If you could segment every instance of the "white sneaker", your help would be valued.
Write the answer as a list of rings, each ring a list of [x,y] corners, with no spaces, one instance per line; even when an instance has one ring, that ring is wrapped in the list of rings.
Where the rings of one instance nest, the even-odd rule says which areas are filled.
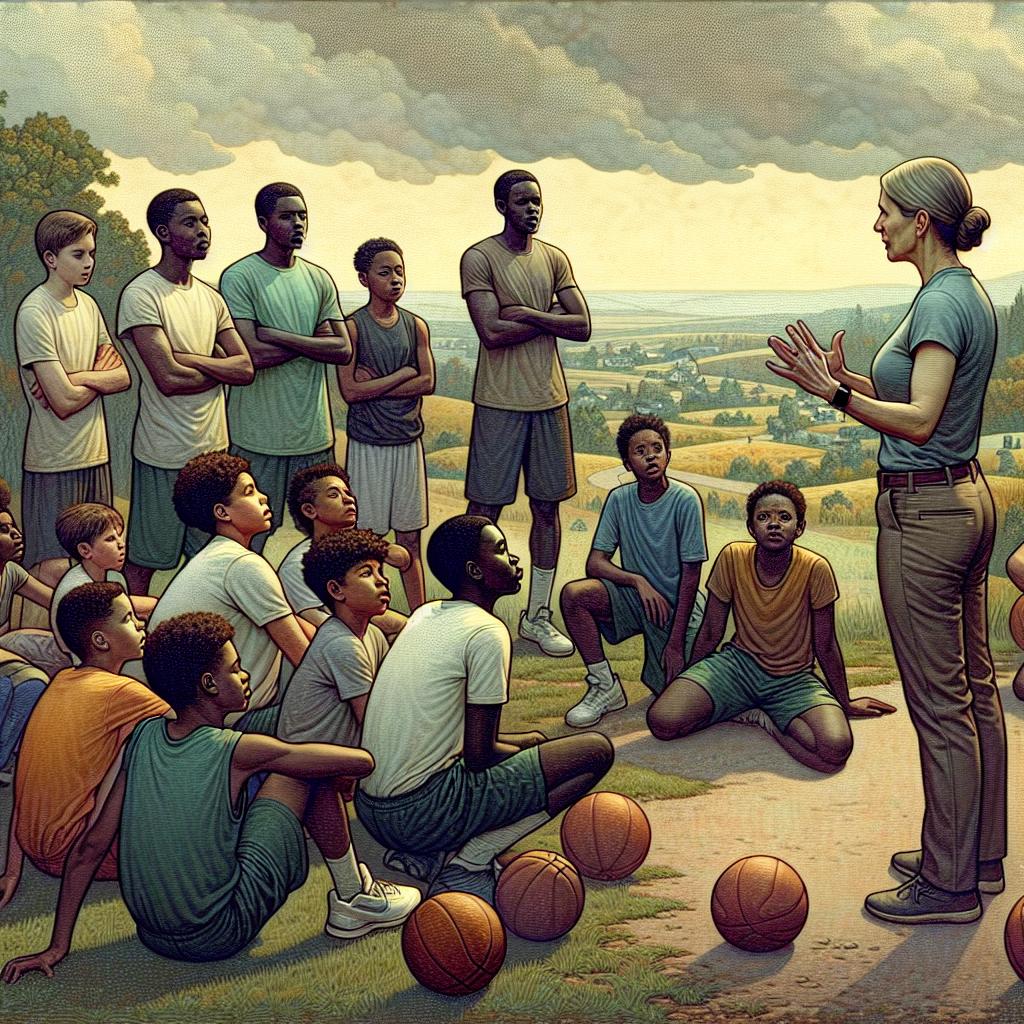
[[[752,708],[737,715],[731,720],[738,723],[756,726],[761,728],[773,738],[778,740],[782,734],[768,714],[760,708]]]
[[[612,673],[612,685],[608,686],[589,672],[585,679],[588,688],[583,698],[565,713],[565,723],[573,727],[585,727],[597,724],[606,713],[620,710],[627,706],[627,699],[619,678],[616,673]]]
[[[415,887],[374,880],[365,864],[359,862],[359,868],[363,883],[363,889],[349,900],[341,900],[332,887],[328,894],[328,915],[324,930],[333,937],[348,939],[358,937],[377,929],[392,927],[403,923],[422,900],[421,892]]]
[[[519,636],[538,644],[544,654],[556,657],[565,657],[571,655],[575,649],[573,642],[556,628],[551,621],[552,613],[550,608],[542,607],[533,619],[528,619],[526,609],[521,613],[518,630]]]

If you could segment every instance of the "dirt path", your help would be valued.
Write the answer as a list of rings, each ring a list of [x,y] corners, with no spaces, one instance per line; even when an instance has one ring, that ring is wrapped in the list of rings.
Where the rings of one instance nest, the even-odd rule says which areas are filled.
[[[1010,829],[1006,892],[985,899],[985,915],[974,925],[895,926],[876,921],[862,910],[863,895],[899,881],[886,867],[893,850],[917,847],[923,803],[916,741],[898,684],[873,688],[870,693],[899,706],[899,713],[885,719],[854,721],[855,750],[844,772],[824,778],[794,762],[757,727],[729,724],[677,743],[661,744],[641,728],[616,737],[619,756],[634,763],[716,783],[722,787],[702,797],[648,804],[654,839],[648,863],[669,865],[683,873],[679,878],[655,883],[659,891],[686,901],[692,909],[629,925],[641,939],[686,950],[678,965],[688,973],[720,986],[719,993],[707,1006],[680,1011],[678,1019],[699,1021],[764,1020],[892,1021],[914,1019],[962,1022],[993,1019],[1024,1021],[1024,989],[1006,960],[1002,941],[1006,915],[1024,890],[1024,818],[1015,806],[1015,782],[1023,765],[1024,709],[1001,674],[1008,729],[1010,794]],[[792,945],[774,954],[747,954],[724,943],[714,927],[709,910],[711,890],[719,873],[736,858],[763,852],[781,857],[798,869],[809,891],[810,911],[806,927]]]

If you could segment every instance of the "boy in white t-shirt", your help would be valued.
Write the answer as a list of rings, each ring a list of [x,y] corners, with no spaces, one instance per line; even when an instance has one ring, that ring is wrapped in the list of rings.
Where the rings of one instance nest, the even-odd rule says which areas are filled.
[[[297,619],[287,601],[275,572],[263,556],[249,549],[253,537],[270,529],[271,515],[265,495],[259,491],[244,458],[215,451],[191,458],[178,474],[172,495],[175,509],[182,523],[213,535],[212,539],[177,572],[162,594],[149,620],[150,632],[169,618],[190,612],[213,612],[225,617],[233,627],[235,644],[251,678],[252,694],[247,715],[236,727],[273,735],[276,727],[278,679],[282,653],[294,667],[301,661],[316,630],[308,623]]]
[[[121,572],[126,556],[123,518],[115,508],[97,503],[78,503],[64,510],[57,519],[55,531],[62,546],[74,562],[55,587],[50,608],[50,624],[56,643],[76,667],[80,662],[58,629],[57,610],[63,597],[77,586],[92,582],[116,582],[128,593],[127,583]],[[146,595],[136,595],[129,598],[135,615],[144,621],[149,618],[157,599]]]
[[[102,396],[126,390],[131,385],[128,370],[112,343],[102,315],[94,300],[81,289],[89,282],[95,265],[97,224],[91,219],[72,210],[51,211],[38,222],[35,232],[35,247],[48,278],[25,297],[18,309],[15,324],[15,343],[20,379],[29,412],[23,459],[22,520],[27,536],[25,558],[33,574],[52,587],[68,567],[52,531],[56,516],[65,506],[82,501],[112,502],[112,489],[106,424]]]
[[[147,224],[162,246],[160,262],[128,282],[120,297],[117,320],[118,336],[126,343],[139,372],[139,408],[133,436],[132,488],[129,525],[130,560],[124,569],[132,594],[147,594],[153,571],[176,568],[182,553],[191,558],[207,539],[200,531],[190,531],[173,516],[172,493],[177,472],[193,455],[229,447],[223,385],[249,385],[254,373],[251,360],[219,292],[190,273],[194,261],[207,258],[211,236],[209,220],[199,197],[183,188],[159,193],[147,207]]]
[[[504,623],[492,614],[497,598],[519,591],[522,573],[500,530],[486,517],[466,515],[447,520],[436,529],[428,544],[427,559],[432,572],[453,593],[452,599],[429,602],[415,610],[378,671],[364,714],[362,744],[374,757],[375,771],[360,783],[354,804],[369,833],[390,850],[384,862],[431,881],[431,893],[461,889],[493,902],[498,855],[584,795],[609,770],[615,753],[609,739],[596,732],[549,740],[540,733],[500,733],[501,708],[507,701],[512,642]]]

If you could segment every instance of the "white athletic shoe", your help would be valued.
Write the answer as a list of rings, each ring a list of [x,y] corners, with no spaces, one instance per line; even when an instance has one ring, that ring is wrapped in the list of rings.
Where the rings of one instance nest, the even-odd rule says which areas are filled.
[[[738,723],[751,725],[759,727],[777,741],[783,735],[768,714],[760,708],[752,708],[737,715],[732,720]]]
[[[538,644],[544,654],[556,657],[565,657],[571,655],[575,650],[573,642],[556,628],[551,621],[552,613],[550,608],[542,607],[533,619],[529,619],[525,610],[521,613],[518,630],[519,636]]]
[[[609,686],[588,672],[585,679],[587,690],[582,699],[565,713],[565,723],[573,727],[584,727],[596,725],[606,713],[620,710],[627,706],[627,698],[617,674],[612,673],[612,685]]]
[[[348,939],[361,936],[374,930],[396,926],[403,923],[422,900],[419,888],[374,880],[365,864],[359,862],[359,868],[363,883],[363,889],[349,900],[341,900],[332,887],[328,894],[328,915],[324,930],[333,937]]]

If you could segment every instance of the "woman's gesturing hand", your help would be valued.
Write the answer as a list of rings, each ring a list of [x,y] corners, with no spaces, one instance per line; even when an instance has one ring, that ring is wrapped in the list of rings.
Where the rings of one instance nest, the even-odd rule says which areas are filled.
[[[777,336],[770,336],[767,343],[783,364],[767,361],[766,366],[776,374],[794,382],[804,390],[828,401],[832,399],[838,386],[834,373],[843,369],[842,332],[838,332],[833,339],[833,349],[827,353],[820,346],[805,322],[798,320],[796,325],[786,325],[789,343]]]

